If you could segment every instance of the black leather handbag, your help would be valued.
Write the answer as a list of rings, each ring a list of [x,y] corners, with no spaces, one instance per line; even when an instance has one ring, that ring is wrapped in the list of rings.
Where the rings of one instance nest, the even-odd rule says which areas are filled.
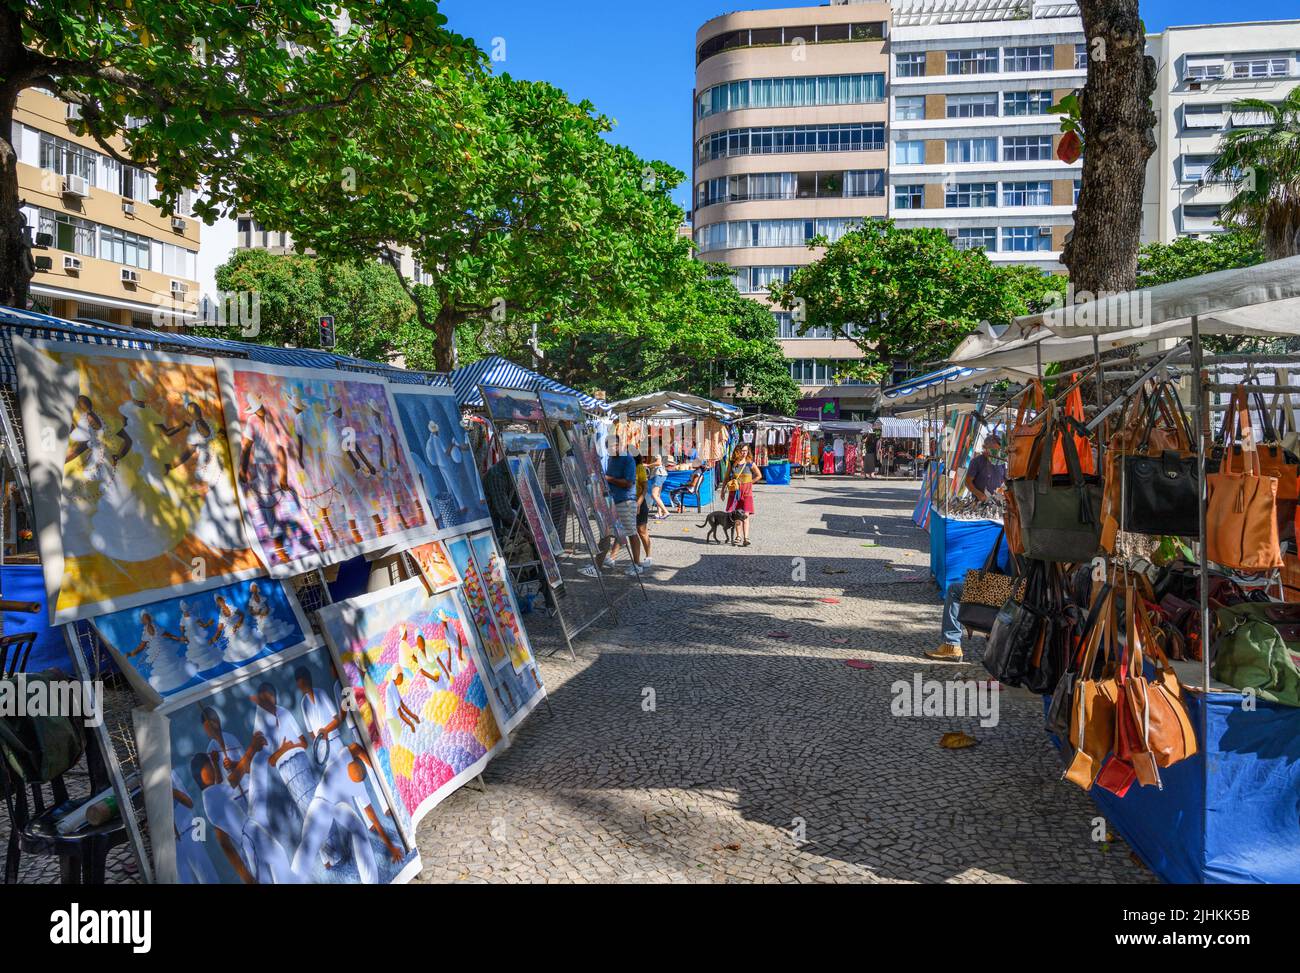
[[[1005,530],[1000,532],[982,568],[966,572],[963,584],[963,596],[958,611],[958,622],[973,633],[988,634],[991,630],[996,616],[1006,602],[1022,594],[1024,589],[1018,558],[1013,553],[1010,557],[1011,573],[1004,573],[997,569],[997,556],[1005,535]]]
[[[1143,437],[1136,453],[1123,456],[1124,486],[1124,530],[1134,533],[1155,536],[1166,535],[1199,538],[1199,513],[1200,491],[1197,457],[1186,450],[1166,450],[1158,456],[1149,455],[1150,442],[1157,417],[1162,413],[1162,397],[1168,413],[1175,419],[1184,444],[1194,443],[1189,421],[1176,394],[1165,382],[1146,402],[1147,419]]]
[[[1039,639],[1050,622],[1050,615],[1047,599],[1047,564],[1033,561],[1028,570],[1024,595],[1020,600],[1009,599],[994,620],[982,661],[985,668],[1001,684],[1020,687],[1029,673]]]

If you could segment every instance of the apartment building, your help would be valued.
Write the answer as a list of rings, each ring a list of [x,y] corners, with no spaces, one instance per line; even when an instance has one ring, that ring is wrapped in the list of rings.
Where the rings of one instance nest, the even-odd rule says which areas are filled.
[[[1086,82],[1087,51],[1078,7],[1072,0],[903,0],[894,4],[891,36],[889,213],[899,226],[943,227],[958,248],[982,248],[993,262],[1033,265],[1047,271],[1063,272],[1059,259],[1072,223],[1083,161],[1067,164],[1057,158],[1061,124],[1051,107]]]
[[[249,213],[238,215],[236,222],[236,250],[247,249],[263,249],[278,255],[292,254],[296,252],[291,233],[267,229]],[[420,262],[414,259],[409,248],[395,248],[398,255],[400,273],[412,282],[428,285],[432,282],[432,275],[424,269]]]
[[[1148,163],[1144,208],[1143,241],[1169,243],[1181,236],[1210,234],[1221,231],[1217,223],[1223,207],[1236,192],[1232,185],[1208,178],[1207,169],[1217,156],[1223,136],[1232,130],[1260,124],[1260,116],[1232,110],[1233,102],[1248,98],[1276,103],[1300,83],[1300,20],[1171,27],[1148,37],[1147,51],[1158,64],[1158,84],[1156,96],[1158,148]]]
[[[67,124],[77,110],[44,90],[28,89],[19,95],[11,139],[18,156],[18,177],[21,208],[33,237],[37,270],[30,289],[33,305],[69,319],[92,319],[125,326],[180,327],[197,319],[197,260],[200,247],[199,223],[191,214],[187,198],[175,216],[167,217],[148,201],[157,195],[152,172],[116,161],[91,137],[74,135]],[[124,144],[116,138],[113,148],[125,155]]]
[[[887,214],[887,55],[890,9],[886,2],[870,2],[733,13],[711,19],[697,31],[693,133],[694,239],[701,259],[727,265],[740,292],[767,302],[767,287],[820,256],[807,245],[816,236],[835,240],[862,221]],[[816,333],[800,337],[789,313],[775,310],[783,349],[805,398],[832,399],[835,413],[848,419],[863,416],[871,408],[874,387],[838,383],[837,363],[863,357],[853,342]],[[729,386],[718,394],[735,394]]]

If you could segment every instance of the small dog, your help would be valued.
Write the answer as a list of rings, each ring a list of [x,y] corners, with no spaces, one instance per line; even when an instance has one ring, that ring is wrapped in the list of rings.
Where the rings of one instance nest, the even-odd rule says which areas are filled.
[[[718,543],[728,543],[735,547],[736,541],[736,533],[738,524],[746,520],[748,515],[743,509],[731,512],[721,511],[708,514],[705,523],[696,526],[700,528],[709,528],[705,543],[713,543],[717,538],[717,534],[720,529],[726,534],[726,541],[718,541]]]

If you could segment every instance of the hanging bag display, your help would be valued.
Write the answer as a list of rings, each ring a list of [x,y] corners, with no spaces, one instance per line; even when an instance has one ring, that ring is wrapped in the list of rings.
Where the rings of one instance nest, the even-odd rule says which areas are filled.
[[[1098,476],[1084,476],[1080,469],[1071,419],[1052,421],[1044,430],[1044,446],[1040,453],[1039,473],[1037,479],[1017,481],[1011,484],[1020,518],[1021,534],[1027,558],[1047,561],[1079,563],[1089,561],[1100,552],[1101,529],[1102,483]],[[1063,442],[1069,472],[1063,476],[1051,473],[1054,444],[1059,440]]]
[[[1071,634],[1072,658],[1061,675],[1053,692],[1047,715],[1047,728],[1062,741],[1068,741],[1070,737],[1071,711],[1076,685],[1080,677],[1086,651],[1101,616],[1099,608],[1106,600],[1111,590],[1110,584],[1102,586],[1090,603],[1085,626],[1077,636]]]
[[[1018,600],[1010,598],[999,612],[991,628],[982,661],[985,668],[998,681],[1009,686],[1020,686],[1028,674],[1039,639],[1050,618],[1050,612],[1047,600],[1047,564],[1035,563],[1028,568],[1023,597]]]
[[[964,579],[962,600],[958,612],[958,622],[971,631],[986,634],[990,632],[997,615],[1007,601],[1023,594],[1024,583],[1017,557],[1011,555],[1011,571],[1007,574],[997,568],[997,557],[1005,534],[1004,530],[998,536],[982,568],[968,571]]]
[[[1144,432],[1135,452],[1122,457],[1124,518],[1123,528],[1129,532],[1155,536],[1170,535],[1199,538],[1199,515],[1200,493],[1197,458],[1190,423],[1171,384],[1163,381],[1147,400]],[[1157,419],[1162,416],[1175,418],[1175,434],[1158,453],[1152,448]]]
[[[1044,425],[1049,416],[1045,411],[1044,393],[1041,381],[1034,379],[1021,398],[1015,421],[1008,435],[1008,461],[1007,480],[1023,479],[1032,475],[1037,466],[1037,444]],[[1038,413],[1032,421],[1027,418],[1030,406]]]
[[[1069,741],[1074,749],[1073,757],[1063,777],[1086,790],[1092,787],[1114,745],[1117,685],[1112,658],[1117,630],[1114,589],[1104,593],[1094,610],[1099,614],[1088,639],[1071,701]]]
[[[1251,441],[1250,422],[1244,388],[1233,392],[1230,408],[1233,414],[1231,439],[1225,443],[1220,470],[1207,476],[1208,493],[1206,546],[1209,559],[1229,569],[1251,572],[1272,570],[1283,566],[1277,523],[1277,478],[1260,474],[1258,452]],[[1234,469],[1238,458],[1244,467],[1239,473]],[[1241,440],[1241,450],[1235,450],[1236,440]]]
[[[1139,780],[1146,786],[1160,784],[1157,768],[1164,769],[1195,755],[1198,749],[1197,739],[1189,716],[1183,703],[1179,680],[1150,628],[1148,615],[1140,603],[1135,588],[1129,587],[1126,592],[1127,653],[1128,657],[1124,694],[1129,722],[1137,737],[1132,761]],[[1154,664],[1154,678],[1148,679],[1145,674],[1145,663],[1148,659]]]

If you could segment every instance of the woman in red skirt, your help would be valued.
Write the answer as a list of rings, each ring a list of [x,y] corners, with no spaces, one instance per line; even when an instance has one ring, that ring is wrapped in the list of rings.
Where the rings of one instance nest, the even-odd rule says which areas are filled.
[[[753,462],[749,445],[741,445],[737,449],[732,459],[726,480],[729,485],[734,481],[735,487],[728,494],[726,509],[729,513],[741,509],[749,516],[737,524],[743,542],[741,546],[750,546],[750,520],[755,512],[752,488],[754,483],[763,481],[760,468]]]

